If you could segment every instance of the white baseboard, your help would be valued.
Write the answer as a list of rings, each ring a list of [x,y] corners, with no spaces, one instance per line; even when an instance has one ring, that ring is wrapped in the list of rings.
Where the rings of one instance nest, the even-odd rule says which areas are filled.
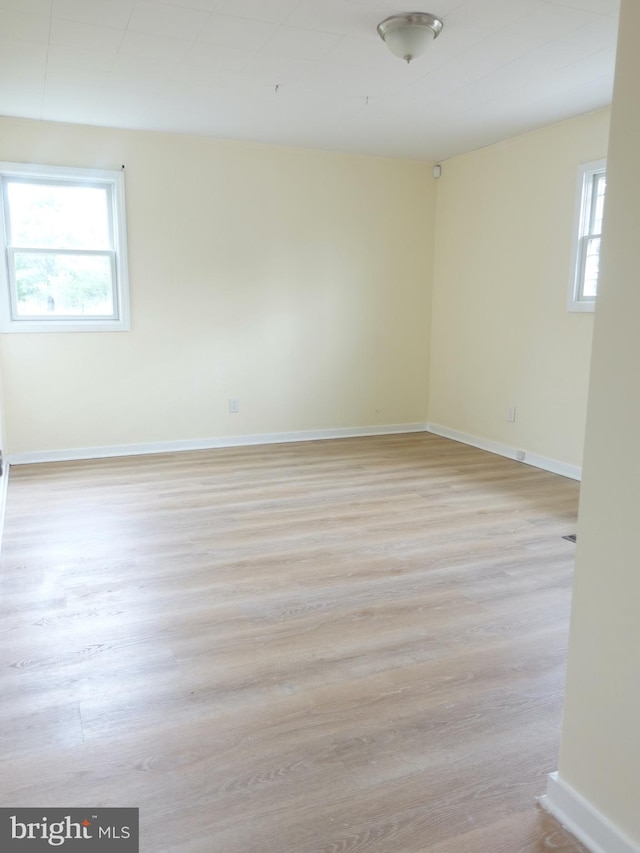
[[[350,428],[341,428],[292,432],[219,437],[215,438],[141,443],[135,444],[14,453],[7,456],[7,465],[14,465],[107,458],[126,456],[155,454],[268,444],[409,433],[428,432],[512,459],[517,460],[515,448],[435,424],[411,423]],[[577,480],[581,480],[581,468],[525,451],[523,463]]]
[[[330,429],[307,431],[222,437],[209,439],[182,440],[123,445],[16,453],[8,455],[8,462],[12,465],[31,464],[49,462],[82,460],[190,451],[267,444],[323,440],[342,438],[425,432],[425,423],[406,424]]]
[[[539,798],[540,805],[555,818],[593,853],[640,853],[640,847],[632,842],[610,821],[555,773],[549,774],[546,795]]]
[[[426,431],[442,437],[448,438],[516,461],[576,480],[581,480],[581,467],[572,465],[550,458],[511,447],[507,445],[461,432],[437,424],[427,423]],[[517,454],[524,451],[524,459],[519,459]]]

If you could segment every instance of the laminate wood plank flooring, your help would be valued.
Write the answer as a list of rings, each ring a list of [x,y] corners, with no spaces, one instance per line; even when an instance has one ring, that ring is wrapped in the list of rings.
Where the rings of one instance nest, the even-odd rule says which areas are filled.
[[[437,437],[423,433],[16,467],[11,469],[0,583],[0,690],[1,806],[140,807],[142,853],[578,853],[584,849],[535,804],[557,762],[574,549],[562,536],[576,530],[578,483]]]

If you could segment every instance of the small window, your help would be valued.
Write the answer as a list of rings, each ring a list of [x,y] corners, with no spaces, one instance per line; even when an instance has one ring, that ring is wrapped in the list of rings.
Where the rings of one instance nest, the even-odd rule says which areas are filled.
[[[3,257],[0,266],[0,330],[7,332],[101,331],[120,331],[129,329],[129,312],[123,172],[0,163],[0,240]]]
[[[571,311],[594,311],[597,294],[602,226],[606,188],[606,161],[602,160],[583,165],[579,171],[574,232],[573,257],[568,308]]]

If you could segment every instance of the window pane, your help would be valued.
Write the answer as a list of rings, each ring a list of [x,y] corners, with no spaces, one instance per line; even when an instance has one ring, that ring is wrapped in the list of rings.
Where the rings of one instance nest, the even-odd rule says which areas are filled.
[[[597,294],[597,288],[599,269],[599,261],[601,237],[594,237],[587,240],[586,247],[585,270],[582,295],[585,297],[595,297]]]
[[[599,234],[602,232],[602,224],[606,185],[606,175],[602,174],[594,175],[594,192],[595,196],[594,205],[594,219],[592,227],[592,233]]]
[[[41,184],[8,180],[7,189],[10,218],[10,243],[16,247],[108,250],[112,248],[109,221],[108,192],[106,188],[92,187],[79,185]]]
[[[14,256],[17,294],[17,317],[22,318],[47,316],[52,318],[63,315],[110,317],[114,316],[114,308],[111,257],[107,255],[92,255],[16,252]]]

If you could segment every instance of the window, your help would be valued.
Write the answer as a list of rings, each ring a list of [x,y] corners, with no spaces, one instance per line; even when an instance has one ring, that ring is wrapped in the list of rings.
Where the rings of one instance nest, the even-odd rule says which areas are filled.
[[[594,311],[597,293],[602,225],[606,185],[606,160],[584,164],[579,171],[574,231],[573,260],[568,307],[570,311]]]
[[[123,172],[0,163],[0,245],[3,257],[0,263],[0,330],[7,332],[100,331],[129,329],[128,286]]]

